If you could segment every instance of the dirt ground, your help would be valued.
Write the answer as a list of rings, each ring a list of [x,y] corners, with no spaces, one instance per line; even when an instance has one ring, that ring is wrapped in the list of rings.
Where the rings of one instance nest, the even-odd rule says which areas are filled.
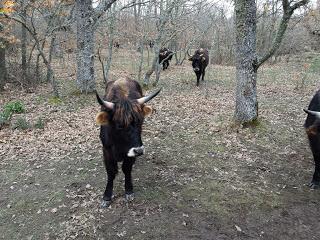
[[[169,70],[162,73],[159,85],[163,87],[163,92],[150,103],[156,110],[155,114],[146,119],[143,136],[146,154],[138,158],[133,170],[134,186],[136,197],[133,202],[125,202],[124,197],[124,177],[121,171],[115,181],[115,200],[108,209],[100,209],[100,202],[106,182],[106,175],[102,160],[101,144],[98,137],[99,129],[94,120],[99,108],[94,95],[80,95],[75,92],[58,100],[51,97],[50,86],[41,86],[32,93],[10,89],[0,95],[0,105],[15,99],[21,100],[26,107],[25,117],[32,123],[40,117],[45,121],[44,129],[17,130],[8,126],[0,131],[0,239],[172,239],[182,239],[227,240],[231,239],[300,240],[320,240],[320,190],[310,190],[307,186],[313,174],[313,160],[303,128],[305,113],[301,110],[307,106],[313,94],[319,87],[319,74],[300,61],[266,66],[259,70],[258,83],[259,111],[259,125],[255,128],[240,129],[233,126],[232,120],[234,108],[235,67],[209,66],[206,79],[199,88],[195,88],[195,77],[188,62],[181,66],[170,65]]]

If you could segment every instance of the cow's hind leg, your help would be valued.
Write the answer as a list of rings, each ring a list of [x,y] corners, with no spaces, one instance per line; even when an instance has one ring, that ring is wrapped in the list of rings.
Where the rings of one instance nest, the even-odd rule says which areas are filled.
[[[202,77],[202,81],[204,81],[205,71],[206,70],[203,70]]]
[[[134,199],[133,185],[132,182],[132,169],[135,159],[133,158],[129,158],[124,160],[122,166],[122,170],[125,176],[125,196],[126,200],[130,201]]]
[[[101,205],[101,207],[108,207],[111,203],[112,198],[113,194],[113,182],[117,173],[118,173],[118,169],[117,162],[113,159],[111,151],[111,149],[109,150],[105,150],[104,148],[103,152],[104,156],[104,161],[107,173],[107,179],[108,177],[106,188],[104,193],[103,198]]]

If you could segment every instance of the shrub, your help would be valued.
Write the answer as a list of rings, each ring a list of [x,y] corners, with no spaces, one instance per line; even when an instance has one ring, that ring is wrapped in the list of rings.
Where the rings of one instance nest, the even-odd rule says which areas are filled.
[[[4,124],[8,123],[11,118],[14,112],[15,113],[21,113],[25,112],[25,108],[23,103],[19,101],[11,101],[13,102],[6,103],[3,108],[2,112],[0,112],[0,126],[4,125]]]
[[[14,129],[18,129],[25,130],[31,128],[31,126],[29,122],[27,121],[25,117],[18,117],[14,123],[13,122],[12,128]]]
[[[43,118],[40,117],[36,120],[38,121],[34,124],[34,128],[40,129],[44,129],[45,121],[44,122]]]

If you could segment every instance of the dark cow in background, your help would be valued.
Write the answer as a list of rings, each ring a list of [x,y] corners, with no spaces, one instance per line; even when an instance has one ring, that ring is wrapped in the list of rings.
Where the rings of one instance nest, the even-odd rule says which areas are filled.
[[[163,66],[163,70],[167,69],[169,66],[169,62],[172,58],[173,54],[173,52],[166,48],[161,48],[159,52],[159,63],[161,63],[162,61]]]
[[[197,84],[195,85],[199,86],[199,81],[201,76],[202,81],[204,80],[205,72],[205,70],[209,62],[209,57],[208,50],[206,49],[201,48],[197,50],[196,50],[193,56],[190,56],[188,53],[189,57],[189,61],[192,61],[192,66],[195,73],[197,77]]]
[[[320,186],[320,89],[313,97],[309,105],[308,110],[303,109],[308,115],[305,122],[304,126],[308,137],[311,150],[312,151],[315,165],[315,169],[312,180],[310,184],[311,189],[312,188],[319,188]]]
[[[118,49],[120,48],[120,43],[117,41],[116,40],[113,44],[114,47]]]
[[[103,196],[102,207],[106,207],[110,205],[113,193],[113,182],[115,177],[118,172],[118,162],[122,162],[122,170],[125,176],[125,196],[127,200],[133,199],[133,187],[131,174],[133,165],[136,158],[144,153],[144,147],[141,138],[142,126],[145,116],[152,112],[152,108],[144,104],[149,101],[158,94],[160,90],[143,98],[142,89],[138,82],[130,79],[118,79],[120,80],[108,82],[106,88],[106,93],[103,101],[97,93],[97,99],[101,107],[101,112],[97,114],[96,121],[101,126],[100,131],[100,137],[103,147],[104,162],[106,169],[108,178],[106,188]]]
[[[151,49],[152,49],[154,45],[154,41],[152,40],[148,40],[148,44]]]

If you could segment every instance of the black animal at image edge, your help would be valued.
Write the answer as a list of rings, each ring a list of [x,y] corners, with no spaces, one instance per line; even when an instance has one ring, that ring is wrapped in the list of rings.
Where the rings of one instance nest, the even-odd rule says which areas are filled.
[[[100,137],[103,147],[103,152],[104,162],[107,173],[107,183],[101,206],[108,207],[111,202],[113,194],[113,182],[118,171],[118,162],[122,162],[122,170],[125,176],[125,196],[127,200],[132,200],[134,196],[131,172],[137,156],[144,154],[144,148],[141,137],[142,128],[144,117],[152,112],[151,108],[145,104],[157,95],[161,89],[152,94],[143,97],[141,87],[138,82],[130,79],[120,79],[120,80],[108,82],[106,88],[105,100],[101,99],[97,93],[97,99],[101,107],[101,112],[97,114],[96,121],[100,126]]]
[[[208,51],[209,50],[200,48],[201,49],[196,50],[194,54],[195,55],[190,56],[188,52],[189,57],[189,61],[192,61],[192,66],[197,78],[197,82],[196,86],[199,86],[200,77],[202,81],[204,81],[205,71],[205,70],[208,65],[209,61],[209,56]]]
[[[169,62],[171,61],[173,54],[173,52],[166,48],[161,48],[159,52],[159,62],[160,64],[163,60],[163,70],[167,69],[169,66]]]
[[[312,188],[318,188],[320,185],[320,90],[316,92],[316,93],[313,97],[309,105],[308,110],[304,109],[304,110],[308,115],[305,122],[304,126],[308,137],[311,150],[313,155],[315,167],[315,169],[312,180],[310,184],[311,189]]]

